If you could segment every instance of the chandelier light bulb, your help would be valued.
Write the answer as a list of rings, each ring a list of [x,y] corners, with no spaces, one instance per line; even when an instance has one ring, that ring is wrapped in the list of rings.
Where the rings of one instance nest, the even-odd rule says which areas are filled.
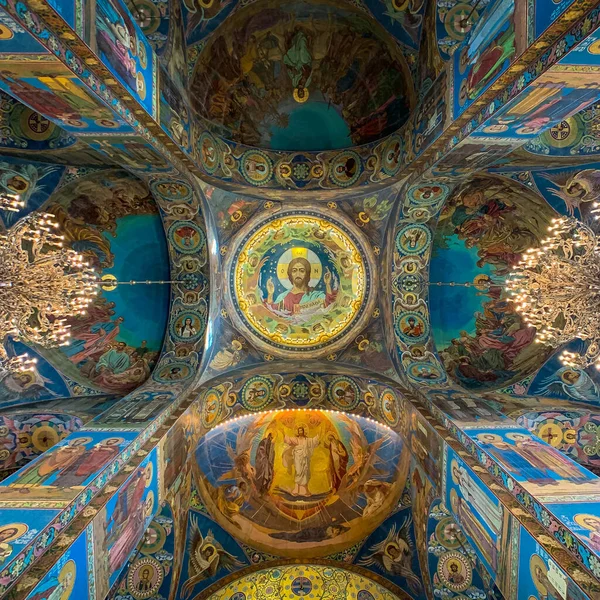
[[[560,361],[567,366],[584,368],[593,364],[600,367],[600,318],[597,313],[600,302],[600,262],[598,258],[600,243],[594,231],[586,225],[571,217],[560,217],[552,220],[552,225],[548,228],[552,235],[543,241],[541,248],[530,248],[524,252],[521,260],[513,269],[506,282],[506,287],[511,293],[511,299],[527,324],[537,329],[536,342],[558,347],[578,338],[590,342],[584,355],[566,351],[560,354]],[[595,202],[596,212],[600,212],[600,203]]]
[[[70,249],[64,248],[64,236],[53,232],[59,225],[52,216],[46,213],[32,213],[19,221],[9,230],[0,236],[0,288],[0,303],[2,310],[0,318],[1,335],[3,340],[8,336],[47,347],[66,345],[71,335],[67,317],[84,314],[97,292],[96,274],[84,264],[84,257]],[[37,362],[24,355],[9,358],[4,348],[0,345],[0,366],[9,370],[25,371]]]

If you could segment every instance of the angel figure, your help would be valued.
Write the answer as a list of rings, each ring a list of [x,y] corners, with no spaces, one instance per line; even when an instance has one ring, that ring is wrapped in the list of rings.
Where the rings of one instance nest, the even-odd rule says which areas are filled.
[[[570,215],[574,214],[575,209],[580,209],[582,204],[598,201],[600,201],[600,170],[592,169],[585,169],[574,174],[566,176],[543,176],[551,182],[559,189],[551,190],[553,195],[563,200]]]
[[[410,528],[412,521],[412,515],[405,518],[397,533],[395,523],[384,540],[370,547],[370,554],[359,560],[358,565],[377,569],[386,574],[406,579],[409,586],[416,595],[422,591],[422,585],[418,576],[413,572],[412,563],[415,551],[415,546],[410,534]]]
[[[236,557],[226,551],[214,537],[212,530],[208,530],[207,536],[202,536],[196,516],[191,516],[192,534],[187,545],[187,551],[189,556],[188,565],[188,578],[182,586],[181,598],[184,599],[190,596],[195,586],[200,582],[215,576],[218,571],[223,568],[231,572],[244,566],[243,562],[239,561]]]
[[[348,423],[347,427],[350,434],[350,448],[349,455],[353,457],[353,464],[347,468],[345,482],[341,487],[344,491],[348,491],[354,493],[358,493],[361,485],[375,475],[380,475],[384,473],[377,466],[382,462],[377,452],[386,438],[382,437],[374,442],[369,444],[365,449],[362,431],[357,423],[353,421]]]
[[[254,423],[245,428],[240,429],[236,436],[235,446],[227,444],[226,449],[227,453],[233,467],[220,477],[218,481],[227,481],[233,479],[239,483],[244,482],[246,486],[250,487],[249,493],[257,493],[256,472],[251,460],[252,446],[260,429],[263,424],[263,420],[259,419]]]
[[[563,394],[574,400],[578,401],[587,402],[600,401],[600,391],[596,383],[584,370],[566,366],[559,369],[541,382],[541,387],[539,390],[539,395],[547,395],[553,397],[564,397]]]
[[[243,356],[243,344],[237,339],[233,339],[229,347],[224,348],[216,353],[209,366],[216,371],[221,371],[235,366],[239,363]]]

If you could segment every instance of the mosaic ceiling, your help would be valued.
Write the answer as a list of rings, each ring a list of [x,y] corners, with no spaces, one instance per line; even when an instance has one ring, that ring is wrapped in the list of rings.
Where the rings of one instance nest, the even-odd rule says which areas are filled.
[[[291,151],[340,149],[376,141],[395,131],[405,123],[414,104],[414,94],[411,74],[401,51],[388,35],[360,10],[344,2],[264,2],[243,7],[218,27],[200,53],[190,85],[191,105],[212,131],[231,141],[259,147]]]
[[[250,332],[257,345],[282,356],[311,358],[330,352],[348,342],[348,338],[360,330],[375,302],[374,284],[372,280],[374,263],[366,241],[353,225],[343,221],[330,221],[322,212],[295,210],[278,212],[273,215],[248,224],[240,233],[231,251],[231,260],[225,264],[229,273],[228,304],[237,321]]]
[[[0,189],[23,195],[25,211],[1,217],[4,230],[29,211],[43,209],[57,216],[69,242],[92,262],[107,283],[86,316],[72,320],[73,344],[58,351],[29,347],[40,361],[21,375],[0,374],[0,536],[0,596],[18,589],[18,600],[189,600],[314,599],[399,600],[564,599],[591,600],[600,596],[600,481],[600,375],[598,370],[568,367],[525,326],[504,288],[504,279],[528,247],[540,245],[553,218],[567,214],[591,222],[593,203],[600,200],[596,58],[600,40],[567,53],[595,27],[591,22],[546,54],[512,86],[496,83],[549,26],[550,2],[472,2],[304,1],[102,0],[38,3],[25,1],[0,23],[0,77]],[[173,281],[173,285],[119,288],[113,278]],[[29,4],[63,32],[33,39],[45,25],[29,12]],[[21,352],[23,343],[6,339],[9,354]]]

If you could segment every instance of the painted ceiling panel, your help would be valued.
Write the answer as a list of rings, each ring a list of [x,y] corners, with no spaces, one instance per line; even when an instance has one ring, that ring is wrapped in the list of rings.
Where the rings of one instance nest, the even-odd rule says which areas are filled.
[[[214,132],[233,142],[278,150],[326,150],[350,147],[375,141],[395,131],[405,122],[414,103],[413,83],[406,62],[397,46],[372,18],[346,3],[308,2],[283,4],[259,2],[238,10],[216,30],[200,54],[190,88],[192,103],[197,113]]]

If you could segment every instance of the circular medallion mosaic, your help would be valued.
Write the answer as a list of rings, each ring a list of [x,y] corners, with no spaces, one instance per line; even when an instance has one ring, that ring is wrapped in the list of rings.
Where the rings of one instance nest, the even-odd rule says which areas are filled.
[[[461,592],[469,588],[472,582],[472,569],[467,559],[460,552],[452,551],[442,555],[439,561],[437,569],[437,573],[444,585],[454,592]]]
[[[375,299],[371,283],[373,264],[371,252],[358,231],[349,223],[329,220],[320,213],[308,210],[279,213],[265,221],[250,223],[240,235],[228,262],[230,312],[237,323],[247,330],[258,344],[269,351],[277,350],[279,355],[290,356],[302,352],[304,356],[317,356],[331,350],[332,345],[343,345],[344,339],[366,323]]]
[[[210,428],[216,425],[219,420],[222,406],[221,402],[221,398],[213,388],[209,388],[208,392],[204,395],[204,400],[202,404],[202,422],[204,427]]]
[[[395,392],[388,388],[381,395],[379,400],[381,413],[389,426],[393,427],[397,426],[400,420],[399,402]]]
[[[154,558],[146,557],[136,561],[130,569],[128,577],[128,588],[132,596],[137,600],[142,600],[150,597],[156,594],[164,578],[164,574],[161,565]]]
[[[328,394],[329,399],[334,406],[339,409],[345,411],[350,411],[354,409],[358,406],[360,399],[360,391],[357,385],[348,377],[341,376],[334,379],[329,387]]]

